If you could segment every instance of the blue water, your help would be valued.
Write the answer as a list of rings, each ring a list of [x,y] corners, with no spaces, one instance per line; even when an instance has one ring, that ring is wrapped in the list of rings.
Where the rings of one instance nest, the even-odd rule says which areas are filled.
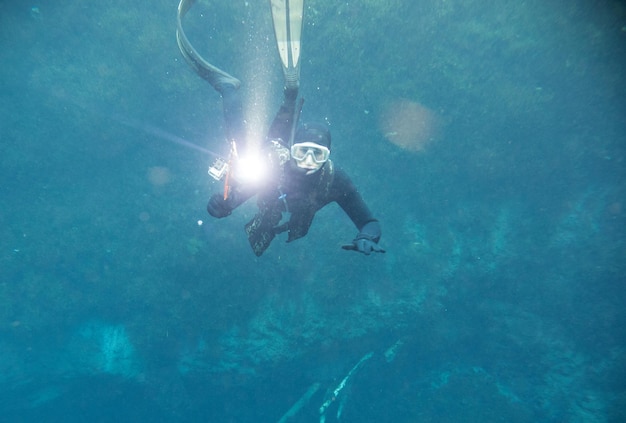
[[[333,161],[346,169],[382,225],[384,254],[367,257],[340,249],[357,231],[334,204],[319,213],[307,237],[290,244],[278,238],[260,259],[251,252],[242,227],[255,212],[254,200],[223,220],[215,221],[204,212],[208,197],[222,188],[205,174],[214,153],[226,154],[220,97],[186,65],[176,46],[176,1],[110,2],[3,1],[0,6],[0,225],[0,420],[10,422],[158,421],[163,422],[497,422],[626,422],[626,171],[626,8],[618,1],[387,1],[337,2],[306,0],[301,81],[305,120],[327,120],[333,134]],[[202,54],[241,79],[248,120],[254,134],[264,134],[281,98],[281,75],[267,3],[205,1],[193,7],[184,23],[189,37]]]

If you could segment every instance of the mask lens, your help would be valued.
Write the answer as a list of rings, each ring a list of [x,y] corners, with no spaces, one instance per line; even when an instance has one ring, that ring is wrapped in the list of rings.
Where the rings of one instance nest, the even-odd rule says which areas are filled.
[[[324,154],[323,150],[319,149],[312,149],[314,156],[314,158],[316,162],[320,162],[325,161]]]
[[[322,163],[328,160],[330,152],[326,147],[318,145],[314,143],[307,142],[303,143],[294,144],[291,149],[291,154],[293,158],[297,161],[301,161],[305,160],[307,155],[311,155],[315,163]]]
[[[306,147],[299,146],[295,146],[292,150],[292,155],[295,160],[304,160],[306,156],[306,154],[308,150]]]

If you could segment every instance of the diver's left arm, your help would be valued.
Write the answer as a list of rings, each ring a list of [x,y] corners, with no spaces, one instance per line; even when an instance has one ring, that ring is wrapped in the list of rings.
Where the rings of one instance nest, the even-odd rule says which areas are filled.
[[[289,147],[289,140],[294,123],[297,118],[296,110],[297,104],[298,88],[285,88],[283,94],[283,101],[272,123],[268,132],[268,140],[281,140],[281,145]]]
[[[235,209],[246,201],[256,193],[254,187],[250,187],[242,186],[238,184],[234,184],[230,189],[228,197],[226,199],[223,193],[216,193],[211,196],[207,205],[207,210],[210,215],[217,218],[223,218],[229,216],[232,212]]]
[[[342,248],[348,250],[354,250],[368,255],[374,252],[384,253],[386,251],[378,245],[381,235],[381,229],[378,220],[374,218],[360,194],[346,173],[337,167],[335,171],[333,186],[335,193],[335,200],[351,219],[359,231],[357,235],[350,244],[343,245]]]

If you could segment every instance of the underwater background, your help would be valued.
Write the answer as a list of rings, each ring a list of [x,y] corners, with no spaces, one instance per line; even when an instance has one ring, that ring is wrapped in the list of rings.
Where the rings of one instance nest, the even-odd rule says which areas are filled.
[[[367,257],[340,249],[357,231],[336,204],[319,212],[307,237],[289,244],[278,238],[261,258],[254,257],[242,228],[255,212],[254,200],[219,222],[205,213],[206,201],[222,187],[206,174],[214,153],[226,155],[220,96],[185,64],[175,42],[177,1],[124,2],[119,0],[70,2],[6,0],[0,3],[0,388],[0,422],[166,421],[170,422],[626,422],[626,5],[621,1],[559,0],[419,0],[306,1],[300,94],[306,99],[302,120],[327,120],[333,135],[333,160],[349,173],[382,226],[385,253]],[[207,59],[241,79],[251,136],[263,136],[282,98],[282,77],[272,31],[269,2],[200,0],[184,20],[188,37]]]

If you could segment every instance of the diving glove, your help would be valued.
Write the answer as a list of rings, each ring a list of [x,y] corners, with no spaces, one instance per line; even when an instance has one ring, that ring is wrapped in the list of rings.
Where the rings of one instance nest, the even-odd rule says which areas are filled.
[[[361,230],[357,236],[352,242],[351,244],[343,245],[342,248],[346,250],[352,250],[360,252],[366,255],[369,255],[373,252],[385,253],[385,250],[381,248],[378,244],[381,234],[380,226],[377,221],[373,221],[366,224]]]
[[[233,201],[233,196],[229,196],[229,198],[225,200],[223,194],[217,193],[212,195],[207,205],[207,210],[210,215],[217,218],[222,218],[230,215],[235,207]]]

